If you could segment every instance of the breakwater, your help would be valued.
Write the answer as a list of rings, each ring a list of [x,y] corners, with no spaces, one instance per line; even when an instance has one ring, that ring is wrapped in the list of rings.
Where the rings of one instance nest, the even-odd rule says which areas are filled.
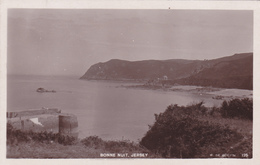
[[[15,112],[7,112],[7,122],[12,125],[15,129],[18,129],[23,131],[44,132],[44,131],[48,132],[59,133],[63,135],[67,135],[71,136],[78,137],[78,123],[77,116],[70,114],[62,113],[61,110],[54,108],[41,108],[43,109],[25,111]]]

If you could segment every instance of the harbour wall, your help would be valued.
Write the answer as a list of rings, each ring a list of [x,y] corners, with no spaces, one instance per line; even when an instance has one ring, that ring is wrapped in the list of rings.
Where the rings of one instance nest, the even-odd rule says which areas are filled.
[[[15,129],[18,129],[24,131],[42,132],[47,131],[45,132],[59,133],[63,135],[67,135],[71,136],[78,137],[78,123],[77,118],[74,114],[69,114],[61,113],[61,110],[60,110],[53,108],[51,109],[43,109],[26,111],[16,112],[7,112],[7,122],[12,125]]]

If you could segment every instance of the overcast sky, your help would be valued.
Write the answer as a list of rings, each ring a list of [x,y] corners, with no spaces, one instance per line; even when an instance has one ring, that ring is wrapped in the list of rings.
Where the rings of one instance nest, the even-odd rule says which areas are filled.
[[[50,10],[38,9],[31,10],[27,9],[12,9],[8,11],[8,52],[7,56],[8,64],[8,74],[58,75],[71,75],[82,76],[92,64],[103,62],[113,59],[121,59],[133,61],[152,59],[162,60],[167,59],[212,59],[232,55],[236,53],[253,52],[253,12],[249,11],[185,10],[92,10],[88,9],[82,10],[74,10],[54,9]]]

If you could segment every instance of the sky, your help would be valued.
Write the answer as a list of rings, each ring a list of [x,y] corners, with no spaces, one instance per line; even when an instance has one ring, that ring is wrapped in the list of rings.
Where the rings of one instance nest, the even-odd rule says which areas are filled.
[[[253,11],[225,10],[154,10],[142,9],[144,10],[127,9],[121,10],[95,9],[8,9],[7,58],[7,74],[46,75],[69,75],[82,76],[89,68],[92,65],[99,62],[105,62],[111,59],[120,59],[133,61],[153,59],[157,60],[176,59],[213,59],[238,53],[253,52]]]

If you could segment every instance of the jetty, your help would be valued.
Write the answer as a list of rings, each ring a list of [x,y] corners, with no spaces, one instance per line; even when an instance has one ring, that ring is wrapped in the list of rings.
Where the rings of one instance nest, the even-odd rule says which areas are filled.
[[[18,129],[24,131],[42,132],[47,131],[45,132],[59,133],[63,135],[65,135],[72,136],[77,138],[78,136],[78,121],[76,116],[72,114],[62,113],[60,109],[54,108],[40,108],[42,109],[37,109],[24,111],[14,112],[7,112],[7,123],[11,124],[15,129]]]

